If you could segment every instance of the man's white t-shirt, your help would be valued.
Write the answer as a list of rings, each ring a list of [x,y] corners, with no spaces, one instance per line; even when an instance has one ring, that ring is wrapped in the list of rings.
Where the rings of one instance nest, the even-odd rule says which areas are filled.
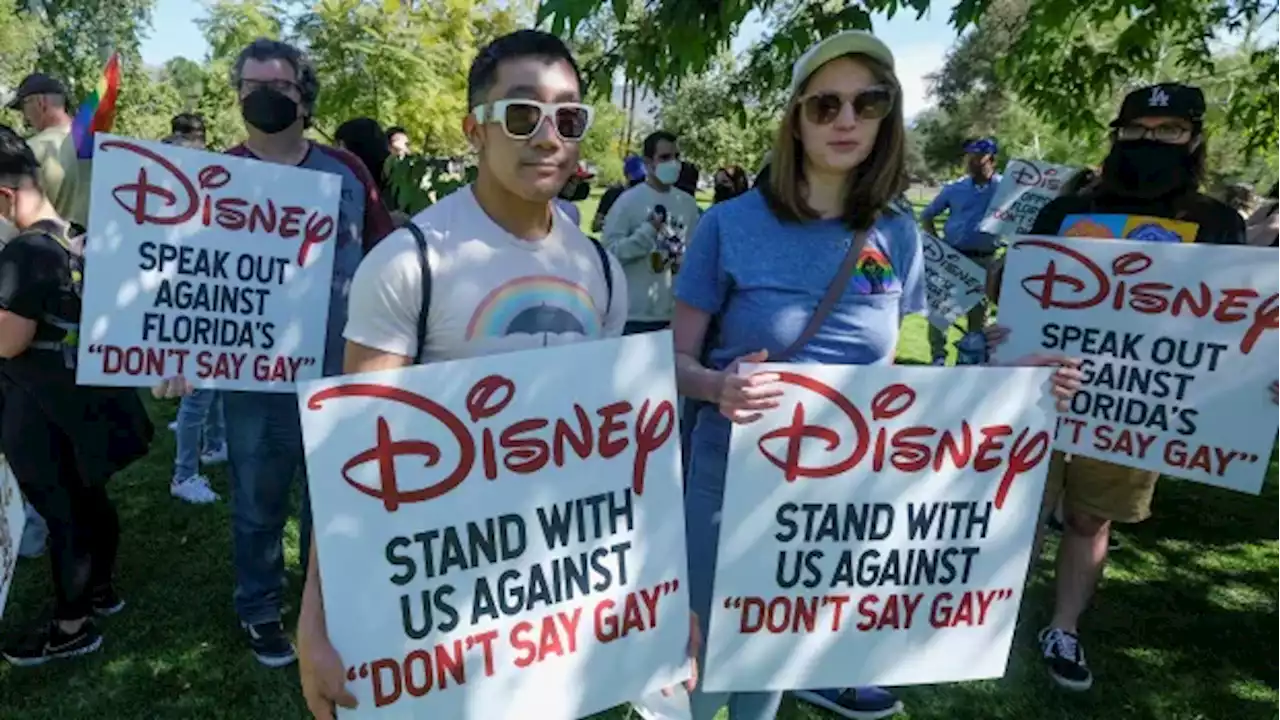
[[[554,212],[551,232],[539,241],[518,239],[496,224],[480,207],[470,186],[451,194],[411,219],[426,237],[432,278],[424,362],[445,361],[620,336],[628,313],[626,277],[612,256],[613,297],[611,303],[600,256],[590,240],[558,210]],[[418,320],[423,302],[423,276],[418,246],[410,231],[402,228],[383,239],[363,260],[352,283],[345,339],[367,347],[412,358],[418,353]]]

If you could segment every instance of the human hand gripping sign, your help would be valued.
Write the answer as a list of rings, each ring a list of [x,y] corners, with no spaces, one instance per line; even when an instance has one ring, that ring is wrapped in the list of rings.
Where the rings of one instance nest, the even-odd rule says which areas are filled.
[[[151,388],[152,395],[156,399],[173,399],[180,398],[190,395],[194,392],[194,386],[183,375],[178,375],[161,380],[157,385]]]
[[[737,358],[721,373],[718,401],[720,412],[736,424],[748,424],[761,419],[764,411],[774,409],[780,406],[779,398],[784,394],[778,383],[780,379],[778,373],[764,372],[747,376],[739,374],[741,365],[764,363],[769,355],[765,349]]]
[[[316,627],[314,622],[300,622],[298,629],[298,652],[300,677],[303,695],[308,709],[316,720],[333,720],[335,716],[335,706],[351,709],[357,708],[357,699],[345,686],[344,665],[340,655],[333,646],[324,630]]]
[[[1058,366],[1051,380],[1051,393],[1055,399],[1057,408],[1061,413],[1069,409],[1071,400],[1083,385],[1083,374],[1081,370],[1081,360],[1057,354],[1030,354],[998,364],[1013,367],[1048,366]],[[1010,334],[1009,328],[999,325],[991,325],[984,329],[988,355],[993,354],[996,349],[1007,341]]]

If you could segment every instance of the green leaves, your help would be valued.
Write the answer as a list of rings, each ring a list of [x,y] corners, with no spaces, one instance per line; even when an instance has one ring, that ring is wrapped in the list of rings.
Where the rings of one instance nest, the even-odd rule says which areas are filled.
[[[409,215],[414,215],[475,180],[477,169],[473,166],[468,166],[461,172],[452,171],[448,160],[417,155],[413,155],[403,158],[390,158],[385,170],[393,208]]]

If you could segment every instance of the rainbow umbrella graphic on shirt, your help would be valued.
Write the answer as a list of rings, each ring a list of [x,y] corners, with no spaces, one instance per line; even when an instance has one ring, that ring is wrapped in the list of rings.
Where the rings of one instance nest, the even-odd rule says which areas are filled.
[[[95,90],[81,103],[72,124],[71,133],[79,159],[88,159],[93,156],[94,142],[94,134],[98,132],[109,132],[113,127],[116,111],[116,104],[120,82],[120,67],[118,53],[113,53],[109,59]]]

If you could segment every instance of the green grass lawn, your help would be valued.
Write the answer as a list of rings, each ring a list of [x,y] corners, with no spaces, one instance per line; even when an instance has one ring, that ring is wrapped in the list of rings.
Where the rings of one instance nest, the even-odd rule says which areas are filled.
[[[1277,716],[1277,489],[1273,459],[1271,478],[1261,498],[1168,480],[1157,491],[1154,519],[1122,532],[1123,548],[1114,554],[1095,607],[1083,628],[1087,651],[1097,676],[1093,691],[1079,695],[1055,690],[1040,667],[1033,637],[1050,613],[1051,591],[1045,562],[1036,569],[1025,603],[1007,674],[1003,680],[902,689],[910,720],[1271,720]],[[120,510],[123,531],[118,586],[130,605],[122,614],[104,622],[106,641],[103,651],[85,659],[34,669],[14,669],[0,661],[0,719],[31,720],[211,719],[268,720],[305,717],[295,668],[272,670],[260,667],[243,646],[231,605],[230,522],[227,501],[198,508],[171,499],[167,488],[174,450],[172,436],[164,427],[177,407],[167,403],[153,406],[159,432],[153,453],[114,481],[110,490]],[[50,591],[47,560],[22,560],[0,633],[6,633],[44,616]],[[899,354],[904,362],[925,362],[928,354],[923,321],[910,320]],[[286,531],[292,595],[300,589],[295,522]],[[784,720],[829,720],[833,717],[788,701],[780,717]],[[213,470],[214,487],[226,497],[227,480],[221,469]],[[627,712],[617,709],[600,719],[622,720]]]

